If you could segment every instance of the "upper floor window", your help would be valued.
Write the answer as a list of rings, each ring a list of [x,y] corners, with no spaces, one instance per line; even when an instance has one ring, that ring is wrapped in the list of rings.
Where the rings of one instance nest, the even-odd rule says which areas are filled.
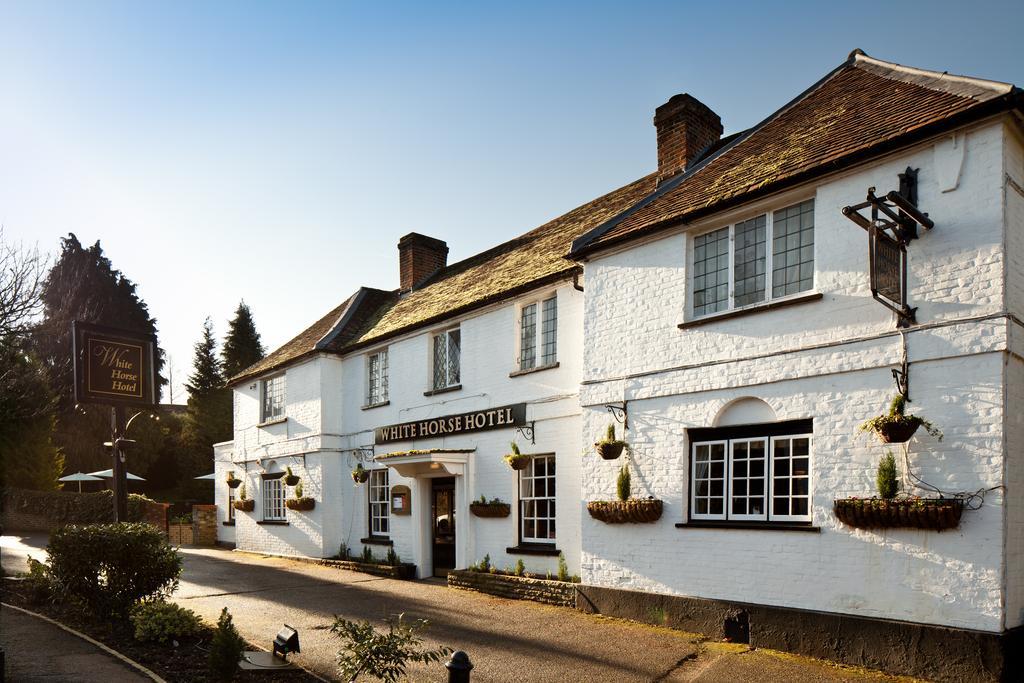
[[[695,437],[692,445],[690,475],[690,518],[694,520],[718,520],[778,522],[811,522],[810,494],[811,434],[806,432],[810,427],[809,421],[799,421],[794,424],[780,423],[732,428],[693,430]]]
[[[387,536],[389,532],[389,480],[387,468],[371,470],[368,482],[369,514],[369,532],[371,536]]]
[[[367,356],[367,405],[373,405],[380,404],[388,401],[388,350],[384,349]]]
[[[459,328],[453,328],[433,335],[433,389],[437,390],[455,386],[460,384],[460,361],[461,341]]]
[[[261,423],[278,418],[283,417],[285,408],[285,392],[286,388],[285,375],[281,374],[267,379],[262,380],[261,387],[262,398]]]
[[[768,301],[812,289],[814,269],[814,199],[791,206],[694,237],[693,278],[693,316],[701,316]]]
[[[553,296],[524,305],[520,308],[520,341],[519,370],[525,370],[554,364],[557,359],[557,297]]]

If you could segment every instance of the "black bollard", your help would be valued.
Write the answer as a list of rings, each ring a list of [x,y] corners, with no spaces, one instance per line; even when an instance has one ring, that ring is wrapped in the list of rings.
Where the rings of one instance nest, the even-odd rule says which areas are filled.
[[[473,668],[473,664],[471,663],[467,654],[462,651],[455,651],[445,665],[449,672],[448,683],[469,683],[470,679],[470,672]]]

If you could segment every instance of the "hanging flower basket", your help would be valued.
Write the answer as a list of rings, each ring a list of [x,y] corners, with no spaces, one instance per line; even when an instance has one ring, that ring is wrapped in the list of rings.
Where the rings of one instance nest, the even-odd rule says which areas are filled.
[[[297,485],[300,481],[300,477],[296,475],[286,475],[284,481],[287,486],[293,487]]]
[[[905,422],[892,422],[882,425],[877,428],[876,433],[881,441],[885,443],[904,443],[910,440],[910,439],[918,429],[921,423],[916,421],[907,421]]]
[[[892,400],[888,413],[877,416],[861,424],[859,430],[874,433],[882,443],[906,443],[922,425],[926,431],[938,440],[942,441],[942,432],[927,420],[916,415],[909,415],[905,414],[906,397],[902,395],[897,395]]]
[[[632,499],[623,501],[592,501],[587,503],[587,509],[591,517],[608,524],[635,523],[651,523],[660,519],[663,511],[663,501],[655,499]]]
[[[370,470],[363,468],[360,463],[351,473],[352,478],[355,483],[360,484],[367,482],[370,475]]]
[[[235,509],[240,511],[247,512],[252,512],[255,507],[255,501],[252,499],[246,499],[242,500],[236,500],[233,504]]]
[[[504,456],[504,459],[509,466],[514,470],[519,471],[526,469],[530,462],[531,456],[519,453],[511,453]]]
[[[958,527],[964,507],[964,500],[956,498],[941,498],[933,499],[911,498],[892,499],[870,498],[835,499],[833,510],[837,518],[844,523],[855,528],[891,528],[904,527],[936,530],[938,531]]]
[[[241,479],[231,477],[226,480],[227,485],[231,488],[235,489],[239,487],[242,483]]]
[[[614,424],[609,424],[604,438],[594,444],[595,450],[602,459],[607,460],[614,460],[620,457],[627,446],[625,441],[617,439],[616,437]]]
[[[511,509],[509,503],[482,503],[478,501],[470,504],[470,510],[474,516],[488,518],[501,518],[510,516]]]
[[[302,497],[300,498],[290,498],[285,501],[285,504],[288,509],[298,511],[308,511],[314,509],[315,505],[315,499],[311,497]]]

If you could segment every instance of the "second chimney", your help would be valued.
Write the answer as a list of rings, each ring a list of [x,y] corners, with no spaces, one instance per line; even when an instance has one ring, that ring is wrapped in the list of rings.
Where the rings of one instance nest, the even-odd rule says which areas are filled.
[[[410,291],[438,270],[445,267],[447,262],[448,248],[444,241],[417,233],[409,233],[401,238],[398,244],[400,263],[400,291],[405,292]]]
[[[688,94],[677,94],[655,110],[654,122],[657,132],[658,184],[685,170],[705,150],[720,139],[723,131],[720,117],[705,105]]]

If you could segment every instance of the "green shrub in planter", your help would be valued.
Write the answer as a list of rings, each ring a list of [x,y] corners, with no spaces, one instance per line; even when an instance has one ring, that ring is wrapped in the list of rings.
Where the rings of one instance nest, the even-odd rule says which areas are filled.
[[[123,524],[70,525],[51,535],[48,549],[50,573],[55,596],[61,599],[77,602],[99,616],[125,615],[135,603],[169,596],[177,587],[182,568],[181,557],[157,528],[144,523],[121,523]]]
[[[244,641],[233,624],[231,616],[226,607],[221,612],[214,635],[211,641],[208,657],[208,664],[212,679],[219,681],[232,681],[238,668],[238,663],[246,646]]]
[[[134,627],[135,639],[142,642],[156,642],[165,643],[171,640],[177,640],[198,635],[201,631],[201,620],[195,612],[165,601],[154,601],[137,604],[131,611],[129,619]]]
[[[629,499],[631,491],[631,475],[627,462],[622,465],[619,472],[617,480],[617,496],[620,501],[624,501]]]
[[[892,452],[888,451],[882,458],[879,463],[876,480],[879,496],[883,499],[891,499],[895,497],[899,489],[895,458]]]

